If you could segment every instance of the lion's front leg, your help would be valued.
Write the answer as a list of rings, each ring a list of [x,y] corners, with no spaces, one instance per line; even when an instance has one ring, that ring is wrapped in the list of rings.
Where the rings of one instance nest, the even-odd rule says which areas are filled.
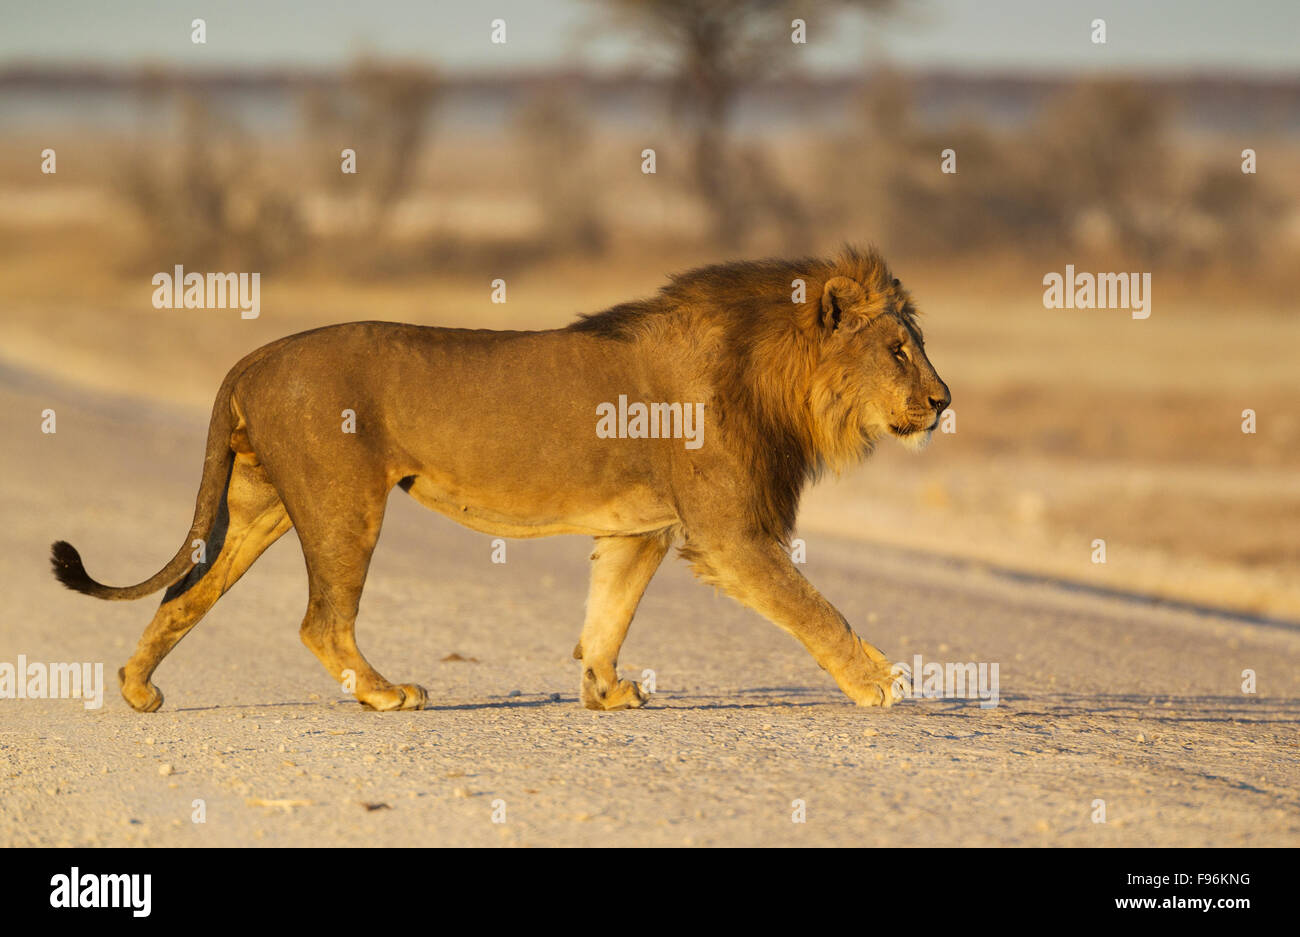
[[[581,702],[587,709],[610,710],[642,707],[649,697],[636,682],[618,679],[617,658],[632,618],[645,589],[666,553],[670,540],[666,535],[652,535],[596,538],[586,616],[581,639],[573,654],[583,665],[580,693]]]
[[[726,538],[689,538],[683,552],[698,576],[764,616],[796,637],[853,701],[862,706],[890,706],[898,697],[892,665],[882,652],[856,635],[842,615],[805,579],[776,541],[752,536],[736,535]]]

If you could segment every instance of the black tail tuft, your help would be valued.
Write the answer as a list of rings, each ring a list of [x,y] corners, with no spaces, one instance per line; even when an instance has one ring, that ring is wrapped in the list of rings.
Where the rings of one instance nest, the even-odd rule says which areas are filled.
[[[64,541],[57,541],[51,547],[51,563],[54,575],[66,588],[85,594],[94,595],[103,588],[88,576],[78,551],[70,544]]]

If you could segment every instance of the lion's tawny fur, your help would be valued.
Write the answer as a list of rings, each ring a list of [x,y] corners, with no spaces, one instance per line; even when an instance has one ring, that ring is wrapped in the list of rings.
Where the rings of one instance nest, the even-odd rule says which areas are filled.
[[[510,538],[582,533],[596,538],[585,620],[575,655],[581,659],[580,699],[591,709],[635,708],[648,698],[636,683],[617,677],[617,656],[644,589],[674,542],[698,575],[793,634],[852,699],[863,705],[890,705],[893,678],[884,655],[858,638],[841,615],[809,584],[785,553],[803,487],[826,469],[837,471],[865,457],[881,437],[923,442],[949,403],[948,391],[927,358],[911,298],[874,250],[845,249],[832,258],[718,264],[676,276],[654,297],[583,317],[566,328],[532,332],[444,329],[383,322],[347,323],[290,336],[250,353],[229,372],[216,398],[192,531],[168,566],[139,585],[117,589],[92,580],[70,544],[53,547],[54,572],[66,586],[102,598],[134,598],[169,586],[162,605],[119,676],[124,697],[139,711],[158,709],[163,696],[150,679],[157,665],[274,540],[295,527],[307,562],[310,597],[299,635],[332,675],[374,710],[422,708],[427,692],[416,684],[393,684],[373,669],[355,645],[355,618],[387,498],[394,487],[473,530]],[[598,432],[597,413],[627,398],[676,403],[702,415],[698,446],[660,435],[611,438]],[[210,551],[201,564],[190,559],[191,537],[207,538]]]

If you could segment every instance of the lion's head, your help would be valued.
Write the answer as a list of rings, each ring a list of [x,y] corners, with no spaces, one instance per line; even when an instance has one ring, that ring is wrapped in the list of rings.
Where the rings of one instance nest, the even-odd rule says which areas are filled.
[[[924,447],[950,400],[949,390],[928,360],[912,301],[876,250],[847,246],[834,257],[736,262],[703,267],[677,275],[653,298],[622,304],[579,320],[570,330],[643,345],[654,367],[702,377],[711,390],[709,410],[721,437],[752,475],[754,524],[782,539],[792,531],[801,487],[825,468],[841,470],[865,458],[879,439],[892,435],[913,450]]]
[[[897,279],[872,277],[866,282],[839,274],[824,281],[815,328],[820,351],[811,376],[812,405],[822,436],[820,449],[837,463],[870,448],[880,438],[891,434],[913,450],[923,448],[951,399],[949,390],[927,357],[910,298]]]

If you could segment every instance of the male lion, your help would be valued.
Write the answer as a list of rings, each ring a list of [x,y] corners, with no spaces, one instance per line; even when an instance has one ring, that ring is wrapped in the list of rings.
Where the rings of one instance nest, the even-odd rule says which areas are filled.
[[[78,552],[66,541],[53,544],[53,572],[66,587],[103,599],[136,599],[168,586],[160,607],[119,676],[123,696],[138,711],[155,711],[164,699],[150,678],[163,658],[270,545],[293,526],[301,539],[309,578],[309,601],[300,636],[337,682],[353,671],[356,698],[375,710],[419,709],[427,699],[422,686],[389,683],[358,650],[353,624],[389,494],[397,484],[420,502],[477,531],[510,538],[579,533],[596,537],[589,597],[576,658],[582,661],[581,702],[598,711],[642,706],[648,700],[638,684],[617,677],[617,656],[643,591],[674,542],[697,574],[793,634],[854,702],[887,706],[894,702],[890,666],[802,576],[785,552],[803,486],[825,468],[838,469],[862,458],[887,434],[922,446],[951,399],[926,356],[910,299],[876,252],[847,248],[836,258],[725,264],[678,275],[652,299],[619,305],[560,329],[534,332],[449,329],[380,322],[347,323],[286,337],[250,353],[228,373],[216,396],[193,524],[178,553],[160,572],[136,586],[110,588],[88,577]],[[660,433],[622,415],[616,438],[596,432],[598,416],[627,401],[659,403]],[[682,440],[678,413],[699,413],[703,403],[703,435]],[[206,542],[206,561],[191,562],[193,539]],[[355,411],[354,433],[343,431],[342,411]],[[791,299],[800,280],[808,300]]]

